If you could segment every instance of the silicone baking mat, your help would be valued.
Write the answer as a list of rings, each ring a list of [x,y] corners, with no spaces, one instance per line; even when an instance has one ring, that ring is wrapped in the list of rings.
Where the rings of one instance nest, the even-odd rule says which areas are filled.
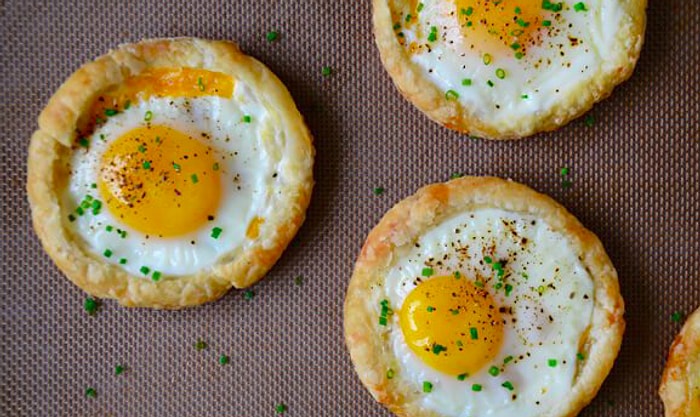
[[[342,304],[355,259],[366,235],[387,209],[425,184],[446,180],[455,172],[506,177],[522,182],[557,199],[600,237],[619,272],[628,326],[618,360],[595,400],[580,415],[584,416],[660,416],[663,408],[656,392],[668,347],[682,324],[672,319],[673,312],[687,314],[700,305],[700,46],[700,1],[650,1],[645,47],[633,77],[592,110],[593,124],[578,119],[557,131],[514,143],[473,140],[437,126],[401,98],[382,67],[372,38],[370,1],[275,0],[235,1],[5,1],[1,2],[2,61],[0,91],[2,223],[0,285],[0,414],[8,416],[274,416],[276,404],[286,404],[288,416],[390,416],[364,389],[352,369],[342,333]],[[83,312],[84,293],[62,276],[43,251],[31,225],[25,190],[27,145],[39,113],[55,89],[84,62],[122,43],[174,35],[234,40],[247,52],[267,64],[288,86],[315,137],[317,152],[314,196],[303,228],[269,275],[255,287],[252,300],[233,290],[218,302],[182,311],[127,309],[107,300],[93,317]],[[559,168],[570,167],[571,188],[563,188]],[[279,32],[276,42],[266,41],[267,31]],[[113,375],[117,363],[127,367],[123,375]],[[206,341],[208,349],[194,349],[197,339]],[[225,366],[217,361],[222,353],[232,360]],[[85,396],[86,387],[94,387],[96,397]],[[333,69],[330,76],[321,75],[324,65]],[[385,187],[383,195],[374,195],[374,187]]]

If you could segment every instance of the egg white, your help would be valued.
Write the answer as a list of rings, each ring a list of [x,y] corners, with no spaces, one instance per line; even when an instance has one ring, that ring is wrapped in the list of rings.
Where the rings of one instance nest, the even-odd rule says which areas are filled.
[[[551,28],[541,28],[543,43],[529,47],[523,59],[516,59],[512,51],[506,55],[501,51],[495,52],[488,46],[466,39],[460,29],[459,14],[453,1],[423,1],[424,7],[418,14],[416,24],[404,25],[398,30],[407,48],[414,42],[421,47],[417,52],[411,54],[411,59],[441,91],[453,90],[459,95],[457,99],[475,116],[488,123],[514,128],[525,116],[547,112],[554,107],[570,101],[573,94],[592,81],[598,72],[612,72],[610,57],[619,44],[614,35],[625,15],[615,0],[586,0],[587,11],[574,11],[573,2],[565,2],[559,18],[553,19]],[[426,34],[430,33],[431,27],[439,28],[437,40],[433,42],[426,41]],[[490,65],[485,65],[483,57],[487,52],[494,57]],[[503,79],[497,77],[495,71],[502,68],[506,75]],[[471,79],[471,86],[461,84],[464,79]],[[570,37],[577,40],[576,46],[571,45]],[[401,17],[412,12],[406,9]]]
[[[118,221],[105,204],[98,215],[87,214],[77,217],[69,226],[87,245],[90,250],[105,261],[120,266],[133,275],[147,278],[139,269],[144,266],[168,276],[188,275],[214,265],[221,256],[244,249],[251,241],[245,237],[248,224],[256,216],[267,218],[272,208],[269,202],[283,157],[274,148],[274,143],[280,135],[273,117],[255,95],[251,88],[237,81],[231,99],[212,96],[189,98],[154,97],[131,105],[128,109],[108,118],[105,124],[97,128],[89,139],[89,149],[77,149],[71,160],[72,174],[62,197],[64,207],[75,208],[86,195],[106,201],[91,184],[98,183],[100,161],[111,142],[134,128],[147,125],[144,116],[148,111],[152,112],[151,124],[168,126],[196,138],[215,149],[215,158],[219,163],[222,189],[220,204],[214,220],[203,225],[200,229],[184,235],[166,238],[146,235]],[[214,226],[222,229],[221,235],[215,239],[210,235]],[[127,231],[126,237],[122,238],[115,229]],[[242,118],[248,114],[252,119],[247,124]],[[113,254],[108,258],[103,255],[108,248]],[[106,225],[111,225],[115,230],[107,232]],[[127,259],[126,265],[118,263],[121,258]]]
[[[498,209],[481,209],[460,214],[443,222],[420,237],[413,247],[401,249],[386,277],[385,285],[373,293],[375,305],[385,298],[396,313],[386,330],[396,362],[395,377],[415,387],[423,407],[447,416],[461,417],[476,416],[505,417],[509,416],[534,417],[565,399],[573,384],[577,366],[577,355],[582,337],[591,322],[593,309],[593,282],[564,236],[550,228],[546,223],[531,216]],[[425,364],[407,345],[400,327],[398,313],[406,297],[415,287],[415,280],[426,266],[433,268],[436,275],[450,275],[459,270],[466,279],[474,280],[474,276],[495,277],[492,267],[482,261],[487,253],[495,260],[510,258],[505,267],[504,281],[513,285],[512,293],[507,297],[503,290],[493,290],[494,280],[485,284],[498,307],[513,307],[513,315],[501,314],[505,322],[503,344],[493,361],[463,381],[438,371]],[[506,356],[515,357],[496,378],[487,371],[491,365],[501,367]],[[422,393],[423,380],[433,383],[432,393]],[[482,384],[482,392],[472,392],[472,384]],[[501,385],[509,380],[515,388],[512,392]],[[557,359],[556,367],[549,367],[548,359]],[[466,255],[456,250],[466,248]],[[488,252],[491,247],[495,247],[495,253]],[[522,238],[529,240],[524,246]]]

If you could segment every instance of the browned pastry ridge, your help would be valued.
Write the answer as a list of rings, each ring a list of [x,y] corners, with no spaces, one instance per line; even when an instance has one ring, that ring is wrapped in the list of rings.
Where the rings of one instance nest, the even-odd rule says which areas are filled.
[[[234,43],[190,38],[145,40],[134,44],[126,44],[84,65],[69,77],[53,96],[39,117],[39,128],[32,137],[29,150],[27,187],[34,227],[46,251],[64,274],[79,287],[97,297],[114,298],[124,305],[160,308],[177,308],[199,304],[219,298],[232,287],[241,288],[248,287],[263,277],[279,258],[304,221],[313,186],[313,169],[314,150],[311,137],[288,91],[276,76],[261,63],[241,52]],[[279,165],[276,190],[269,199],[272,210],[256,238],[219,256],[214,264],[191,274],[179,276],[166,276],[157,281],[131,274],[114,262],[107,262],[101,253],[95,253],[72,228],[67,216],[75,207],[65,207],[61,197],[67,186],[70,169],[70,158],[79,147],[77,133],[83,127],[96,99],[102,92],[146,71],[159,68],[193,68],[231,75],[236,82],[247,86],[265,106],[266,111],[284,133],[274,141],[274,157]]]
[[[666,417],[692,417],[700,415],[700,308],[688,317],[683,327],[671,346],[659,390],[660,395],[664,403]]]
[[[388,374],[387,369],[396,369],[397,361],[387,327],[378,325],[379,307],[377,300],[382,298],[387,276],[403,253],[413,248],[421,237],[442,223],[460,214],[485,209],[498,209],[522,215],[528,215],[545,222],[548,228],[564,236],[591,278],[593,291],[593,311],[587,331],[580,335],[580,347],[582,354],[570,393],[565,400],[550,409],[544,410],[537,417],[557,417],[574,416],[593,399],[610,370],[619,350],[625,326],[623,301],[620,294],[617,274],[599,239],[562,206],[550,198],[518,183],[493,177],[464,177],[444,183],[429,185],[395,205],[381,220],[369,234],[358,258],[347,291],[344,309],[344,328],[347,347],[359,378],[375,399],[400,416],[423,417],[439,417],[445,414],[424,407],[420,400],[424,394],[416,385],[416,381],[405,379],[400,371]]]

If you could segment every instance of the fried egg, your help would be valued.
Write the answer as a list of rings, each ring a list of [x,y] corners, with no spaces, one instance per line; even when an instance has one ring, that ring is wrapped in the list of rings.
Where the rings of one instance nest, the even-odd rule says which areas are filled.
[[[607,95],[614,86],[630,75],[639,53],[644,29],[644,1],[595,0],[565,2],[534,0],[429,0],[423,1],[375,1],[375,29],[384,61],[396,84],[411,101],[433,118],[449,127],[485,137],[502,138],[520,137],[559,126],[588,109],[596,101]],[[398,60],[407,65],[395,65]]]
[[[232,287],[245,288],[257,282],[276,262],[303,222],[312,191],[314,150],[311,137],[287,89],[271,71],[230,42],[187,38],[146,40],[122,46],[80,67],[55,93],[39,117],[40,129],[33,134],[29,151],[27,184],[34,226],[47,253],[70,280],[93,296],[114,298],[124,305],[163,308],[180,308],[218,299]]]
[[[616,274],[599,241],[562,207],[549,198],[522,185],[497,178],[464,177],[445,183],[426,186],[391,209],[370,233],[359,256],[347,292],[344,311],[346,340],[356,371],[374,397],[399,415],[414,417],[466,417],[479,416],[560,417],[574,415],[593,398],[610,369],[620,345],[624,321]]]
[[[275,135],[273,122],[263,105],[246,85],[225,74],[186,68],[151,70],[129,79],[116,91],[101,96],[93,117],[98,120],[93,133],[81,139],[84,146],[74,152],[72,161],[73,173],[64,194],[63,206],[76,208],[70,215],[75,230],[94,252],[103,256],[106,261],[120,266],[132,274],[146,278],[191,274],[214,263],[223,254],[258,236],[271,209],[266,202],[274,191],[277,166],[269,146]]]
[[[494,209],[484,209],[461,214],[438,225],[418,239],[413,248],[403,253],[387,274],[383,290],[375,293],[377,307],[383,301],[395,313],[387,330],[396,361],[395,376],[414,382],[416,390],[431,387],[422,400],[425,407],[447,416],[489,415],[494,416],[536,416],[564,400],[572,387],[582,344],[582,336],[591,322],[593,282],[564,237],[536,218]]]

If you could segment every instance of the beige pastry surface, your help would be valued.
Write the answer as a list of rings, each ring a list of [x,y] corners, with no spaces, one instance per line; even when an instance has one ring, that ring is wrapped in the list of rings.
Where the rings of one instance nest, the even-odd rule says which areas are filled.
[[[630,77],[638,59],[644,38],[646,0],[591,0],[580,2],[545,2],[538,0],[489,1],[485,0],[373,0],[373,19],[375,38],[384,66],[401,94],[431,119],[442,125],[469,135],[493,139],[514,139],[556,129],[589,110],[595,103],[610,95],[614,87]]]
[[[659,390],[660,395],[664,403],[666,417],[690,417],[700,415],[700,308],[688,317],[684,325],[671,346]]]
[[[597,237],[581,225],[566,209],[548,197],[518,183],[493,177],[465,177],[444,183],[428,185],[392,207],[369,234],[359,256],[347,290],[344,312],[345,338],[357,375],[375,399],[399,416],[468,416],[472,415],[558,417],[575,415],[594,397],[609,372],[618,353],[624,329],[624,307],[615,270]]]
[[[274,265],[303,222],[313,187],[312,171],[314,155],[313,141],[286,87],[263,64],[241,52],[235,43],[189,38],[147,40],[121,46],[77,69],[56,92],[39,117],[39,128],[32,137],[29,151],[27,187],[34,227],[48,255],[71,281],[94,296],[112,298],[127,306],[174,308],[196,305],[219,298],[232,287],[245,288],[257,282]]]

